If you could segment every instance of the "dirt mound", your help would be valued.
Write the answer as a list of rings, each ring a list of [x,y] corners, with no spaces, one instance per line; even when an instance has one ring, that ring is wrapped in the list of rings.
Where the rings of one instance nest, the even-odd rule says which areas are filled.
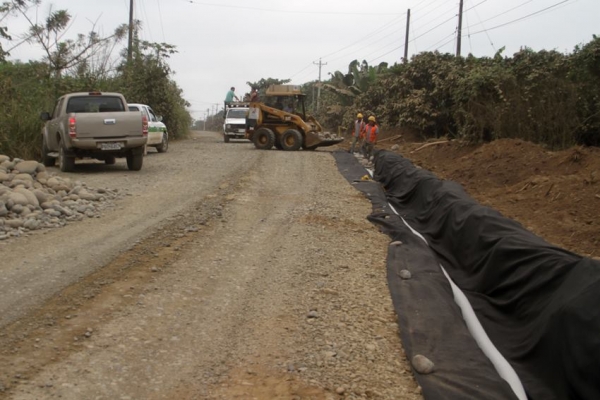
[[[410,159],[416,164],[433,172],[441,178],[455,181],[461,184],[469,194],[482,203],[498,210],[504,215],[521,223],[528,229],[551,243],[585,256],[599,257],[600,222],[598,218],[600,207],[600,149],[579,147],[557,152],[550,151],[538,145],[526,141],[510,139],[500,140],[481,145],[468,145],[458,141],[431,143],[405,142],[400,138],[380,143],[377,147],[395,151]]]

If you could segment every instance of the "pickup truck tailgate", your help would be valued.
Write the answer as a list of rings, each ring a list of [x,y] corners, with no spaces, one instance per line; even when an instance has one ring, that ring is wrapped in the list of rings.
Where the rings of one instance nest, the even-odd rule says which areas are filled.
[[[142,136],[142,117],[141,112],[118,111],[118,112],[84,113],[76,113],[72,115],[75,119],[76,138],[122,138],[136,136]]]

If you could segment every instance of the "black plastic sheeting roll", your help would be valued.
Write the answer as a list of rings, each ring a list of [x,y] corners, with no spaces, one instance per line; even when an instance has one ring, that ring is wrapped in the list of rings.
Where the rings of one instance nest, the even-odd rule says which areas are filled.
[[[519,375],[528,396],[532,400],[600,399],[600,263],[551,245],[493,209],[481,205],[467,195],[459,184],[439,179],[429,172],[415,167],[408,159],[389,151],[378,151],[375,156],[375,182],[356,183],[356,187],[372,199],[374,210],[369,219],[395,240],[403,241],[402,246],[391,246],[388,258],[388,283],[399,321],[403,343],[408,356],[423,354],[436,362],[436,371],[429,375],[416,375],[426,399],[515,398],[513,394],[472,339],[453,300],[449,285],[440,271],[439,264],[443,265],[451,278],[466,295],[490,339]],[[350,154],[340,152],[334,154],[342,174],[352,182],[364,175],[364,170]],[[411,227],[424,236],[429,248],[408,229],[401,220],[389,211],[388,201]],[[398,275],[399,269],[410,269],[413,278],[404,282]]]

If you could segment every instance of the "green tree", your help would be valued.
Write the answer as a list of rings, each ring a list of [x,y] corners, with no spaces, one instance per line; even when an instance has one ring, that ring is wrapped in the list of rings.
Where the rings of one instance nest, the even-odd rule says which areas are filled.
[[[186,136],[191,122],[191,117],[186,109],[190,105],[183,97],[182,91],[170,77],[173,73],[167,61],[171,55],[177,52],[176,47],[166,43],[154,43],[136,40],[134,44],[134,49],[131,64],[127,64],[125,57],[120,69],[121,75],[112,82],[113,91],[119,89],[130,102],[148,104],[162,117],[171,135],[176,138]]]

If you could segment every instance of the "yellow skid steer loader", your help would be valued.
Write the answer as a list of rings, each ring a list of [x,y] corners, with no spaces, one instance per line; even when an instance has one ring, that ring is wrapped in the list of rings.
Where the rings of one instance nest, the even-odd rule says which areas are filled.
[[[273,85],[267,88],[265,102],[250,102],[246,123],[246,138],[252,141],[257,149],[268,150],[274,146],[279,149],[289,151],[295,151],[300,149],[313,150],[319,147],[331,146],[343,141],[343,139],[332,133],[324,132],[322,127],[314,117],[306,114],[304,101],[305,96],[301,91],[299,86],[289,85]]]

